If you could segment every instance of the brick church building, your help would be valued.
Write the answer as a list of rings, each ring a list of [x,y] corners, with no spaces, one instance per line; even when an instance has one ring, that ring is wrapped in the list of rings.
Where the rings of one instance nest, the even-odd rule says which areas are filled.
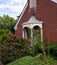
[[[29,39],[30,37],[32,43],[32,39],[34,38],[34,35],[35,37],[33,29],[38,30],[38,32],[36,31],[39,35],[39,31],[40,31],[41,41],[47,42],[49,38],[51,42],[56,43],[57,41],[57,3],[56,3],[51,0],[28,0],[20,16],[19,17],[18,21],[15,26],[14,28],[15,30],[15,35],[20,38],[22,38]]]

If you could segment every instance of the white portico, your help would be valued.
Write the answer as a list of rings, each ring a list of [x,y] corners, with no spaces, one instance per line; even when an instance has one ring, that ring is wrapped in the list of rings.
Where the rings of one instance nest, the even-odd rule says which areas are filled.
[[[23,38],[28,39],[28,36],[30,36],[26,34],[28,34],[26,30],[25,29],[25,28],[29,28],[30,30],[31,43],[31,47],[33,44],[33,40],[32,42],[33,38],[33,28],[36,26],[40,28],[41,41],[43,41],[43,32],[42,25],[43,21],[38,21],[33,14],[28,21],[22,24],[23,28]]]

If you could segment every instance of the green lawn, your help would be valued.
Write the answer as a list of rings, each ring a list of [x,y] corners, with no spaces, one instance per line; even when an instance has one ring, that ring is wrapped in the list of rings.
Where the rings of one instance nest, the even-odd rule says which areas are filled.
[[[27,56],[23,57],[14,61],[14,62],[7,64],[8,65],[56,65],[57,64],[57,60],[52,59],[54,58],[49,57],[46,63],[45,61],[47,60],[43,60],[43,58],[38,58],[30,56]]]

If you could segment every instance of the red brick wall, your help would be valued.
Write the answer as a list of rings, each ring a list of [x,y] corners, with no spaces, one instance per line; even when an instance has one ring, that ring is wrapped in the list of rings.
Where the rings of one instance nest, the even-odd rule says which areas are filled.
[[[37,9],[35,13],[36,13],[36,16],[38,20],[42,20],[43,22],[43,33],[44,41],[48,41],[48,38],[50,38],[50,41],[53,42],[57,42],[57,4],[54,3],[49,0],[44,1],[42,0],[37,0],[37,6],[38,4]]]
[[[22,23],[26,22],[29,18],[31,13],[29,12],[29,8],[28,6],[22,17],[18,25],[18,28],[16,32],[15,33],[17,37],[22,38]]]
[[[49,41],[48,40],[49,37],[50,39],[50,41],[53,42],[57,42],[57,4],[52,2],[53,1],[47,0],[37,0],[37,6],[36,11],[34,8],[34,12],[37,19],[43,21],[43,37],[45,42]],[[18,31],[17,29],[16,34],[20,39],[22,36],[22,23],[26,22],[29,18],[31,14],[31,12],[29,12],[29,8],[28,6],[25,12],[18,25]]]

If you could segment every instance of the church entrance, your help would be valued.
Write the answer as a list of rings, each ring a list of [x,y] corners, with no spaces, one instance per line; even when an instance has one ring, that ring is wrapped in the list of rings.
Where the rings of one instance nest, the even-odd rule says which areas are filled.
[[[41,28],[38,26],[34,26],[33,29],[33,44],[36,44],[41,42]]]
[[[30,41],[31,37],[31,32],[30,28],[26,27],[24,27],[24,37],[25,39]]]
[[[22,24],[23,26],[23,38],[24,38],[30,41],[31,42],[31,46],[41,41],[43,41],[43,34],[42,25],[42,21],[38,21],[35,17],[36,16],[31,16],[31,18],[26,22]]]

